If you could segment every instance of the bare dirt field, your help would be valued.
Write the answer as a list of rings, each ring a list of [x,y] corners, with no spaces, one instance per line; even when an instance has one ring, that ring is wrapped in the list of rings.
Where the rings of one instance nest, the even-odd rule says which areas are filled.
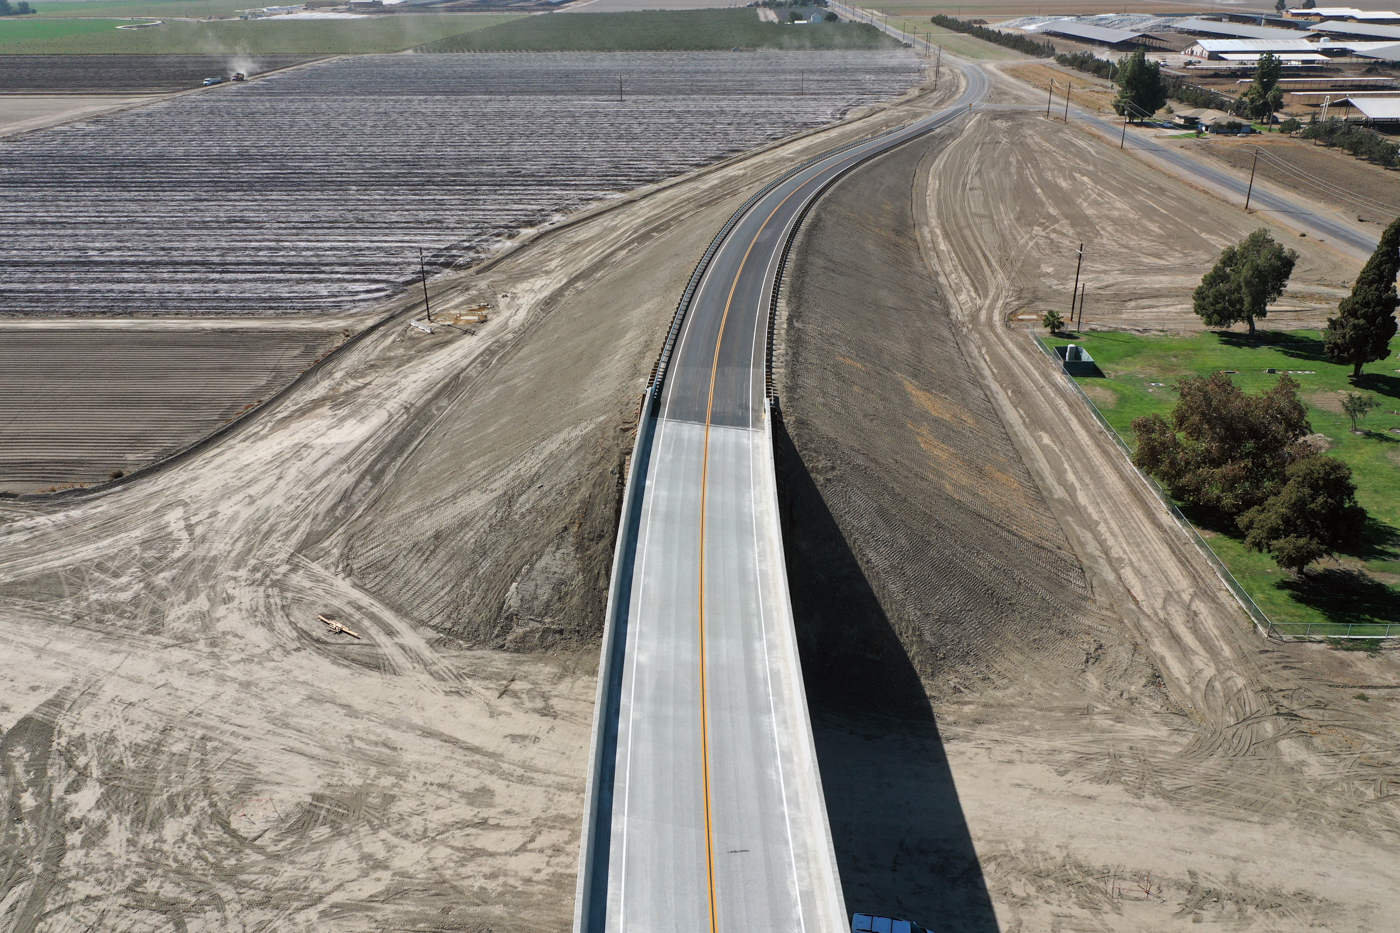
[[[0,786],[7,807],[0,837],[0,928],[33,931],[198,929],[564,931],[570,924],[599,631],[623,464],[643,387],[682,287],[711,237],[752,190],[786,167],[869,130],[858,124],[721,167],[545,236],[485,269],[433,281],[435,318],[493,305],[486,324],[419,331],[403,314],[346,346],[255,417],[161,468],[103,488],[0,503]],[[331,633],[316,615],[335,618],[362,637]]]
[[[1258,160],[1257,176],[1281,190],[1295,191],[1309,198],[1330,203],[1352,213],[1357,219],[1381,229],[1400,214],[1400,173],[1357,159],[1339,150],[1318,145],[1308,140],[1290,138],[1279,134],[1261,134],[1246,139],[1184,139],[1174,142],[1184,148],[1220,161],[1247,173],[1254,161],[1253,152],[1257,146],[1271,157]]]
[[[880,678],[812,678],[824,777],[849,905],[894,910],[942,929],[973,930],[1383,930],[1400,907],[1396,873],[1387,855],[1399,841],[1400,664],[1392,656],[1265,642],[1026,335],[1014,314],[1069,291],[1077,242],[1090,242],[1103,303],[1126,322],[1151,306],[1160,319],[1188,317],[1189,290],[1223,242],[1262,222],[1163,177],[1118,151],[1026,113],[982,112],[952,133],[851,175],[831,192],[795,254],[782,399],[797,457],[812,469],[787,481],[826,507],[793,512],[794,554],[814,556],[835,569],[816,633],[830,651],[822,668],[883,666]],[[1356,264],[1300,242],[1308,278],[1350,278]],[[899,331],[899,349],[861,354],[871,333]],[[961,572],[963,549],[985,556],[981,578]],[[868,284],[863,292],[826,270],[844,266]],[[912,703],[871,702],[904,693]],[[992,549],[1005,528],[1016,541]],[[1039,544],[1067,539],[1068,551]]]
[[[28,132],[75,120],[91,118],[101,114],[149,102],[145,97],[62,95],[19,95],[7,94],[0,97],[0,136]]]
[[[269,327],[246,321],[177,321],[21,322],[0,320],[0,398],[4,398],[0,428],[0,492],[29,493],[59,484],[104,482],[113,471],[131,472],[171,454],[269,398],[353,332],[324,319]]]

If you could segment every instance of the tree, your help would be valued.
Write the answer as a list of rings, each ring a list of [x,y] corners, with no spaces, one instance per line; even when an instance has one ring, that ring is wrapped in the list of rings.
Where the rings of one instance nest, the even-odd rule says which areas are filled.
[[[1358,540],[1368,515],[1355,500],[1356,489],[1349,466],[1335,457],[1313,456],[1291,463],[1286,472],[1287,482],[1276,496],[1240,516],[1236,522],[1245,535],[1246,546],[1253,550],[1267,552],[1285,569],[1299,574],[1308,563]]]
[[[1064,320],[1057,310],[1049,310],[1042,316],[1042,326],[1049,330],[1053,334],[1060,332],[1064,325]]]
[[[1139,121],[1154,114],[1167,102],[1166,88],[1162,84],[1159,64],[1146,58],[1144,49],[1139,49],[1120,60],[1116,80],[1119,90],[1113,102],[1115,113],[1128,116],[1130,120],[1136,117]]]
[[[1352,433],[1359,433],[1357,426],[1357,418],[1364,419],[1368,412],[1380,407],[1380,402],[1373,396],[1348,392],[1343,398],[1342,407],[1345,414],[1351,419]]]
[[[1272,239],[1267,230],[1260,228],[1237,245],[1226,247],[1216,264],[1203,278],[1193,295],[1194,312],[1210,327],[1228,327],[1240,321],[1247,321],[1251,337],[1255,334],[1255,319],[1267,316],[1267,307],[1281,295],[1297,260],[1297,251],[1285,248]]]
[[[1383,360],[1388,356],[1390,342],[1397,330],[1395,312],[1398,304],[1396,282],[1400,269],[1400,217],[1384,230],[1376,250],[1359,275],[1349,296],[1339,303],[1339,317],[1329,319],[1324,335],[1326,355],[1334,362],[1353,365],[1352,379],[1358,378],[1365,363]]]
[[[1277,86],[1282,74],[1282,61],[1271,52],[1265,51],[1259,58],[1253,80],[1249,88],[1245,90],[1240,99],[1247,116],[1257,121],[1265,120],[1272,126],[1275,112],[1282,106],[1283,91]]]
[[[1178,383],[1179,400],[1172,411],[1170,422],[1156,414],[1135,419],[1132,424],[1138,443],[1132,462],[1159,480],[1173,497],[1234,516],[1265,502],[1283,487],[1287,466],[1317,453],[1301,439],[1312,432],[1305,407],[1296,397],[1298,383],[1284,375],[1271,390],[1253,396],[1244,394],[1225,373],[1217,373],[1207,377],[1187,377]]]
[[[1276,0],[1275,7],[1276,12],[1283,13],[1286,9],[1286,0]]]
[[[1316,9],[1316,4],[1315,0],[1302,0],[1302,2],[1299,6],[1300,9]]]

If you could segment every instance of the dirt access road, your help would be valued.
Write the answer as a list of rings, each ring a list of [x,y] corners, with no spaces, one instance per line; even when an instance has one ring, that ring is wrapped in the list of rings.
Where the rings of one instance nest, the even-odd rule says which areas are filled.
[[[693,265],[728,215],[783,168],[873,129],[865,122],[800,139],[610,203],[474,272],[432,282],[436,320],[489,303],[486,324],[410,327],[411,294],[383,326],[364,331],[227,435],[104,488],[0,503],[0,795],[0,929],[22,931],[207,929],[561,931],[570,925],[597,654],[621,476],[646,378]],[[316,615],[336,618],[362,637],[331,633]]]
[[[789,457],[794,595],[814,629],[804,632],[823,771],[849,907],[898,911],[939,929],[970,930],[1386,930],[1400,906],[1400,878],[1387,854],[1400,840],[1396,658],[1265,642],[1014,317],[1069,294],[1078,242],[1089,243],[1090,301],[1119,326],[1142,324],[1142,312],[1190,327],[1189,292],[1223,245],[1268,222],[1176,182],[1105,143],[1027,112],[985,110],[951,131],[853,174],[826,197],[797,247],[787,308],[782,396],[797,464]],[[1355,276],[1355,261],[1298,237],[1300,290],[1318,293]],[[1015,102],[1010,84],[995,99]]]

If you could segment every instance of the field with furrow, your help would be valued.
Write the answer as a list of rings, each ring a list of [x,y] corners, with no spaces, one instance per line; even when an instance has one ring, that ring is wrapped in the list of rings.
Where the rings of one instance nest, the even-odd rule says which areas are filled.
[[[354,309],[382,299],[416,278],[419,246],[438,269],[470,261],[526,229],[587,205],[836,119],[854,107],[897,96],[921,79],[923,65],[911,52],[762,53],[367,56],[314,65],[0,143],[0,172],[7,194],[0,206],[0,307],[20,314],[263,313]]]
[[[129,472],[182,448],[268,397],[333,346],[338,337],[327,329],[226,327],[189,329],[148,325],[137,328],[0,327],[0,396],[7,400],[0,413],[0,491],[22,493],[73,482],[97,482],[118,470]]]

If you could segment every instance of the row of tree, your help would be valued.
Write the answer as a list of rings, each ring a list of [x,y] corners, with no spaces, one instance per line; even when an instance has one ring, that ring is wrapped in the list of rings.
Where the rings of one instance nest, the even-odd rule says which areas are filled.
[[[1227,327],[1240,322],[1247,323],[1251,336],[1256,333],[1256,320],[1267,316],[1268,306],[1282,295],[1297,259],[1296,251],[1284,248],[1261,227],[1238,244],[1227,246],[1193,293],[1193,309],[1209,327]],[[1324,335],[1326,354],[1331,361],[1353,366],[1352,379],[1359,377],[1364,364],[1384,360],[1389,354],[1390,342],[1397,332],[1395,313],[1400,302],[1396,284],[1400,271],[1400,217],[1384,230],[1377,248],[1359,275],[1349,296],[1340,302],[1337,316],[1329,319]]]
[[[1300,126],[1303,137],[1320,142],[1325,146],[1339,148],[1358,158],[1364,159],[1387,168],[1400,168],[1400,145],[1387,139],[1379,133],[1333,117],[1318,122],[1315,113],[1313,120],[1305,126]]]
[[[1037,42],[1025,36],[1006,33],[942,14],[931,16],[930,22],[940,27],[965,34],[1037,57],[1047,58],[1055,55],[1055,47],[1048,42]]]
[[[32,14],[37,12],[27,0],[19,0],[19,2],[12,4],[7,0],[0,0],[0,17],[7,16]]]

